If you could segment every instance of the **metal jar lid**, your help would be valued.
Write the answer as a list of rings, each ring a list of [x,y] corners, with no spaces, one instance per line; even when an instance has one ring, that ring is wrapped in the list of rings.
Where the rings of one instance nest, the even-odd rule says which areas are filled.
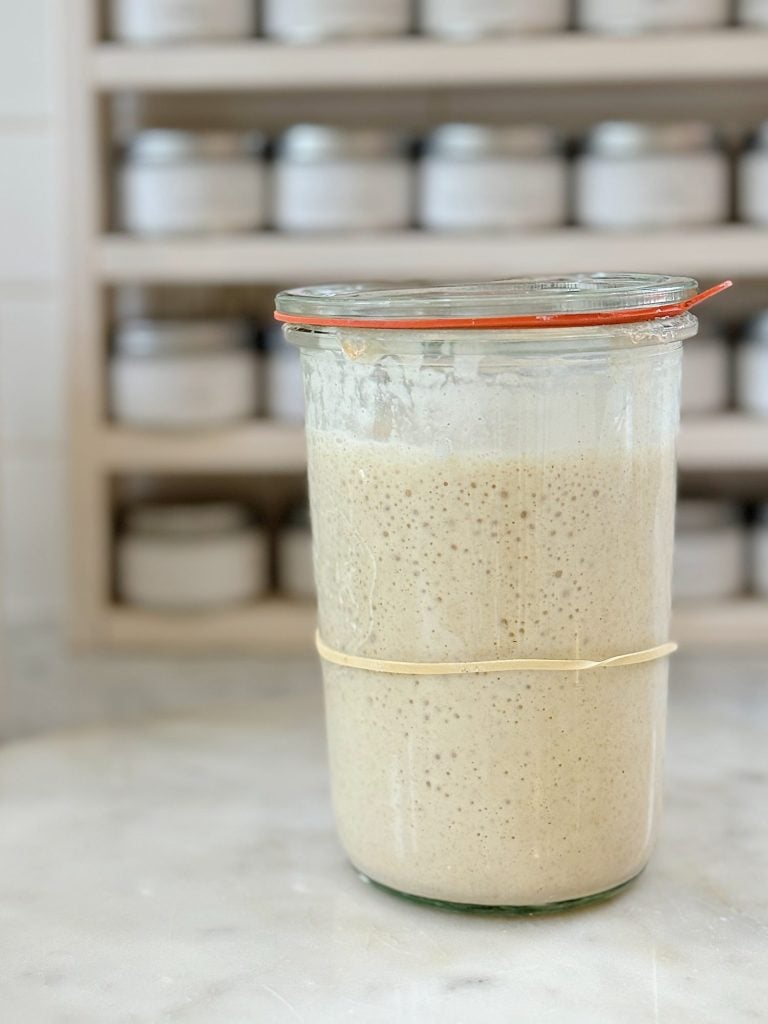
[[[328,161],[336,159],[368,159],[387,158],[404,155],[404,140],[398,135],[388,130],[351,128],[320,124],[297,124],[286,130],[278,141],[278,154],[284,159],[308,163]]]
[[[458,160],[469,160],[487,157],[536,157],[556,154],[562,149],[560,137],[554,129],[541,125],[518,125],[508,126],[477,123],[462,123],[456,122],[439,125],[427,136],[425,149],[428,154]]]
[[[730,502],[718,500],[702,499],[686,499],[678,501],[676,516],[676,529],[682,533],[704,530],[720,529],[735,525],[739,520],[739,507]]]
[[[187,503],[151,503],[136,505],[127,510],[125,517],[125,526],[128,533],[172,539],[204,536],[243,530],[248,526],[252,519],[248,507],[234,502],[191,502]]]
[[[768,310],[763,310],[751,318],[747,324],[743,340],[758,344],[768,344]]]
[[[718,137],[714,127],[707,123],[698,121],[670,122],[606,121],[596,124],[587,135],[585,149],[588,153],[614,157],[624,157],[663,153],[679,153],[702,152],[718,148]]]
[[[169,129],[147,129],[137,133],[128,145],[128,155],[131,160],[141,163],[175,163],[193,159],[222,160],[249,156],[256,157],[262,155],[266,146],[266,139],[260,132],[192,131]]]
[[[130,358],[179,357],[213,354],[246,348],[250,342],[251,332],[247,321],[235,319],[164,319],[131,318],[119,322],[114,333],[114,350],[117,355]]]

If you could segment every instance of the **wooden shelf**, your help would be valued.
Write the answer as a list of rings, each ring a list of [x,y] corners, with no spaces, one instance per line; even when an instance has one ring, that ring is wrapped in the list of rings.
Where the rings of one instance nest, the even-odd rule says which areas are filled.
[[[649,232],[641,234],[597,233],[575,228],[525,234],[444,235],[413,231],[351,236],[292,236],[266,232],[252,235],[148,241],[115,234],[104,237],[96,244],[95,271],[104,282],[231,283],[317,283],[324,280],[399,280],[424,277],[458,280],[507,277],[519,274],[566,273],[585,268],[692,274],[704,278],[732,276],[761,276],[768,273],[768,232],[745,225],[731,224],[698,230]],[[768,65],[768,40],[766,36],[766,61]]]
[[[213,613],[183,614],[155,613],[112,605],[105,611],[99,630],[99,641],[117,648],[148,649],[173,653],[201,651],[238,651],[263,654],[286,654],[307,655],[311,653],[316,620],[315,604],[273,599],[248,607]]]
[[[300,473],[306,469],[306,454],[303,427],[255,420],[252,424],[225,431],[173,435],[167,433],[135,431],[114,427],[107,428],[100,435],[97,447],[101,465],[108,471],[174,473],[197,472],[277,472]],[[768,471],[768,420],[731,413],[721,415],[684,419],[679,444],[679,465],[682,471],[709,470]]]
[[[718,416],[692,417],[683,421],[678,448],[679,465],[682,470],[697,471],[739,470],[743,471],[768,470],[768,420],[732,413]]]
[[[262,40],[239,44],[198,47],[130,48],[111,43],[96,46],[90,60],[90,81],[97,90],[205,91],[226,90],[301,91],[323,89],[386,89],[489,86],[551,86],[581,83],[660,83],[768,80],[767,35],[756,31],[730,29],[711,32],[686,32],[623,38],[605,37],[576,32],[464,44],[440,42],[416,37],[387,41],[289,47]]]
[[[688,602],[676,608],[673,615],[672,635],[682,648],[717,648],[724,649],[740,647],[768,648],[768,600],[744,598],[718,602]]]
[[[735,29],[616,39],[575,32],[459,45],[420,38],[295,47],[258,40],[231,46],[133,48],[100,42],[99,4],[94,0],[74,0],[68,7],[68,159],[72,246],[67,263],[69,273],[73,437],[72,630],[79,642],[139,649],[310,653],[315,614],[313,607],[274,599],[245,609],[195,616],[153,615],[111,604],[114,474],[302,473],[307,463],[302,429],[259,420],[234,429],[178,435],[128,430],[99,421],[105,404],[104,352],[112,308],[107,288],[121,283],[287,285],[333,280],[440,278],[454,281],[595,269],[680,273],[711,280],[724,277],[768,279],[768,231],[734,223],[705,229],[631,233],[596,233],[574,227],[528,234],[443,235],[412,231],[352,236],[290,236],[275,233],[152,241],[100,233],[104,211],[110,207],[116,133],[108,94],[134,91],[142,99],[142,123],[160,123],[177,102],[172,93],[200,95],[200,122],[206,123],[205,94],[232,92],[232,116],[277,125],[305,116],[306,99],[318,93],[329,110],[354,93],[357,113],[376,118],[382,107],[418,106],[419,124],[444,107],[451,117],[465,116],[465,98],[498,96],[497,116],[510,108],[508,90],[520,89],[512,108],[534,119],[556,105],[565,123],[571,121],[570,95],[582,105],[579,124],[602,116],[657,117],[676,107],[677,93],[706,105],[706,114],[741,128],[757,120],[768,81],[768,33]],[[768,423],[729,414],[684,422],[680,444],[680,467],[685,471],[768,470]],[[679,608],[674,632],[683,644],[760,643],[767,634],[768,602],[742,601]]]
[[[188,651],[235,651],[312,656],[316,611],[313,604],[274,599],[252,607],[212,614],[178,615],[144,612],[117,606],[108,609],[100,633],[101,640],[116,648],[137,648],[171,652]],[[683,649],[726,649],[737,646],[761,648],[768,646],[768,601],[746,598],[722,602],[687,603],[675,609],[672,634]]]
[[[244,426],[221,431],[207,431],[199,433],[170,434],[166,432],[135,431],[114,427],[105,429],[98,438],[96,450],[101,466],[111,472],[153,472],[171,474],[193,472],[217,473],[236,472],[262,472],[301,473],[307,467],[303,427],[258,420]]]

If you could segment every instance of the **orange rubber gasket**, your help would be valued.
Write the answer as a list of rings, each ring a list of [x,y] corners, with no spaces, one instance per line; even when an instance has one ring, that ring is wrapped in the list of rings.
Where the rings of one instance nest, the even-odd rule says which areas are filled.
[[[371,318],[311,316],[276,311],[273,318],[282,323],[320,327],[337,327],[363,329],[421,330],[444,329],[520,329],[598,326],[629,323],[637,323],[683,315],[698,305],[731,287],[734,282],[726,280],[682,302],[650,307],[639,307],[617,310],[574,313],[561,313],[520,316],[435,318]]]

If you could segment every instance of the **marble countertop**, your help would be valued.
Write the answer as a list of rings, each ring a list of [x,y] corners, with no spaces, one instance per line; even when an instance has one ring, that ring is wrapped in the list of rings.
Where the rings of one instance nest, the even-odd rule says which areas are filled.
[[[677,659],[672,692],[666,817],[662,837],[652,865],[634,887],[609,904],[557,916],[522,918],[464,916],[412,905],[367,887],[346,865],[334,838],[325,771],[320,692],[314,681],[279,672],[243,707],[20,739],[0,747],[0,990],[3,1019],[14,1024],[344,1024],[746,1024],[766,1019],[768,944],[768,819],[766,809],[768,680],[765,661],[742,669],[731,659]]]

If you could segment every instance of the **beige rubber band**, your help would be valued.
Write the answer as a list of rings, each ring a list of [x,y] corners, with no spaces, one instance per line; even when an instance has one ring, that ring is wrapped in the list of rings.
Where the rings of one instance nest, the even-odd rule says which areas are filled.
[[[617,656],[600,661],[578,660],[520,659],[465,662],[404,662],[362,657],[337,651],[327,646],[317,631],[315,640],[317,651],[323,660],[344,667],[360,669],[365,671],[399,675],[462,675],[495,673],[517,671],[585,671],[600,667],[619,667],[643,663],[668,657],[677,650],[678,644],[671,642],[637,652]]]

